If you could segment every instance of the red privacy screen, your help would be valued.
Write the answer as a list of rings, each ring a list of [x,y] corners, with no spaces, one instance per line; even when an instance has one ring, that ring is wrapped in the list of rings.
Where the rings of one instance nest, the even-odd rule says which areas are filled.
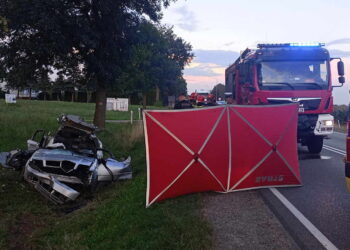
[[[164,199],[194,192],[209,191],[227,192],[266,187],[294,186],[301,185],[301,181],[297,153],[297,132],[298,104],[289,104],[288,105],[258,106],[226,106],[188,110],[146,110],[143,115],[145,130],[145,138],[147,158],[147,185],[146,206]]]

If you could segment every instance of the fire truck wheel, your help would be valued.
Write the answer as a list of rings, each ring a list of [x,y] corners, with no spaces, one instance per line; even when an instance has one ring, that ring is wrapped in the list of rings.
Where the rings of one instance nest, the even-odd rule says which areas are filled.
[[[321,152],[323,145],[323,137],[321,136],[312,136],[308,139],[307,143],[307,146],[310,153],[315,154],[319,154]]]

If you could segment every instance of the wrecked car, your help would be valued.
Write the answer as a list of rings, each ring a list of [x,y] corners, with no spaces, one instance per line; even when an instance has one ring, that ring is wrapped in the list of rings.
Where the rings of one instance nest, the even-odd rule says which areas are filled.
[[[82,192],[87,191],[94,192],[98,185],[105,182],[112,182],[118,180],[132,178],[131,163],[130,157],[123,161],[117,161],[113,155],[107,150],[103,149],[102,143],[95,134],[97,127],[82,120],[79,116],[71,115],[63,115],[58,119],[60,126],[54,135],[48,135],[42,130],[37,130],[34,134],[31,139],[27,140],[28,150],[16,150],[0,153],[0,163],[3,167],[12,168],[22,172],[24,180],[33,185],[36,190],[52,201],[57,204],[63,204],[67,202],[76,200]]]

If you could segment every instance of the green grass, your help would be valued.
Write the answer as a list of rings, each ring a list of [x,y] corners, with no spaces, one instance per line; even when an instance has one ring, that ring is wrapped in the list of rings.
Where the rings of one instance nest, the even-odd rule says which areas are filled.
[[[0,98],[0,151],[11,150],[15,148],[24,148],[27,140],[33,133],[37,129],[53,130],[57,128],[57,117],[62,114],[73,114],[78,115],[88,121],[92,121],[94,113],[94,103],[76,103],[68,102],[25,100],[17,100],[17,104],[5,104],[4,100]],[[107,111],[106,116],[106,120],[130,120],[130,111],[128,112]],[[133,111],[135,120],[139,119],[138,110],[139,106],[131,105],[130,110]],[[154,109],[156,107],[149,107],[150,109]]]
[[[45,200],[41,195],[20,179],[18,172],[0,168],[0,248],[22,248],[45,249],[49,248],[60,249],[201,249],[210,248],[210,227],[200,214],[200,194],[191,195],[169,200],[153,205],[149,208],[145,209],[146,172],[145,151],[142,133],[142,128],[139,123],[132,126],[128,124],[107,124],[106,130],[100,132],[99,136],[106,147],[118,157],[124,157],[131,154],[134,176],[132,180],[114,183],[103,188],[81,208],[69,214],[65,214],[63,209],[56,206]],[[93,117],[94,106],[90,104],[59,102],[20,101],[15,105],[6,105],[0,100],[0,151],[5,151],[17,148],[25,148],[25,141],[32,135],[33,131],[39,128],[54,131],[57,127],[56,116],[62,113],[68,113],[82,115],[86,120]],[[107,115],[116,119],[123,119],[123,114],[115,112]]]

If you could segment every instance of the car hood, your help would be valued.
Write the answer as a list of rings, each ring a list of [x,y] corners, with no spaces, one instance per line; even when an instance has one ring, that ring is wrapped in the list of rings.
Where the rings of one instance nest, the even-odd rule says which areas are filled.
[[[35,160],[55,161],[59,162],[64,161],[69,161],[76,164],[83,165],[91,166],[95,161],[97,159],[90,157],[88,157],[83,155],[77,154],[69,150],[59,149],[39,149],[32,155],[32,159]]]

